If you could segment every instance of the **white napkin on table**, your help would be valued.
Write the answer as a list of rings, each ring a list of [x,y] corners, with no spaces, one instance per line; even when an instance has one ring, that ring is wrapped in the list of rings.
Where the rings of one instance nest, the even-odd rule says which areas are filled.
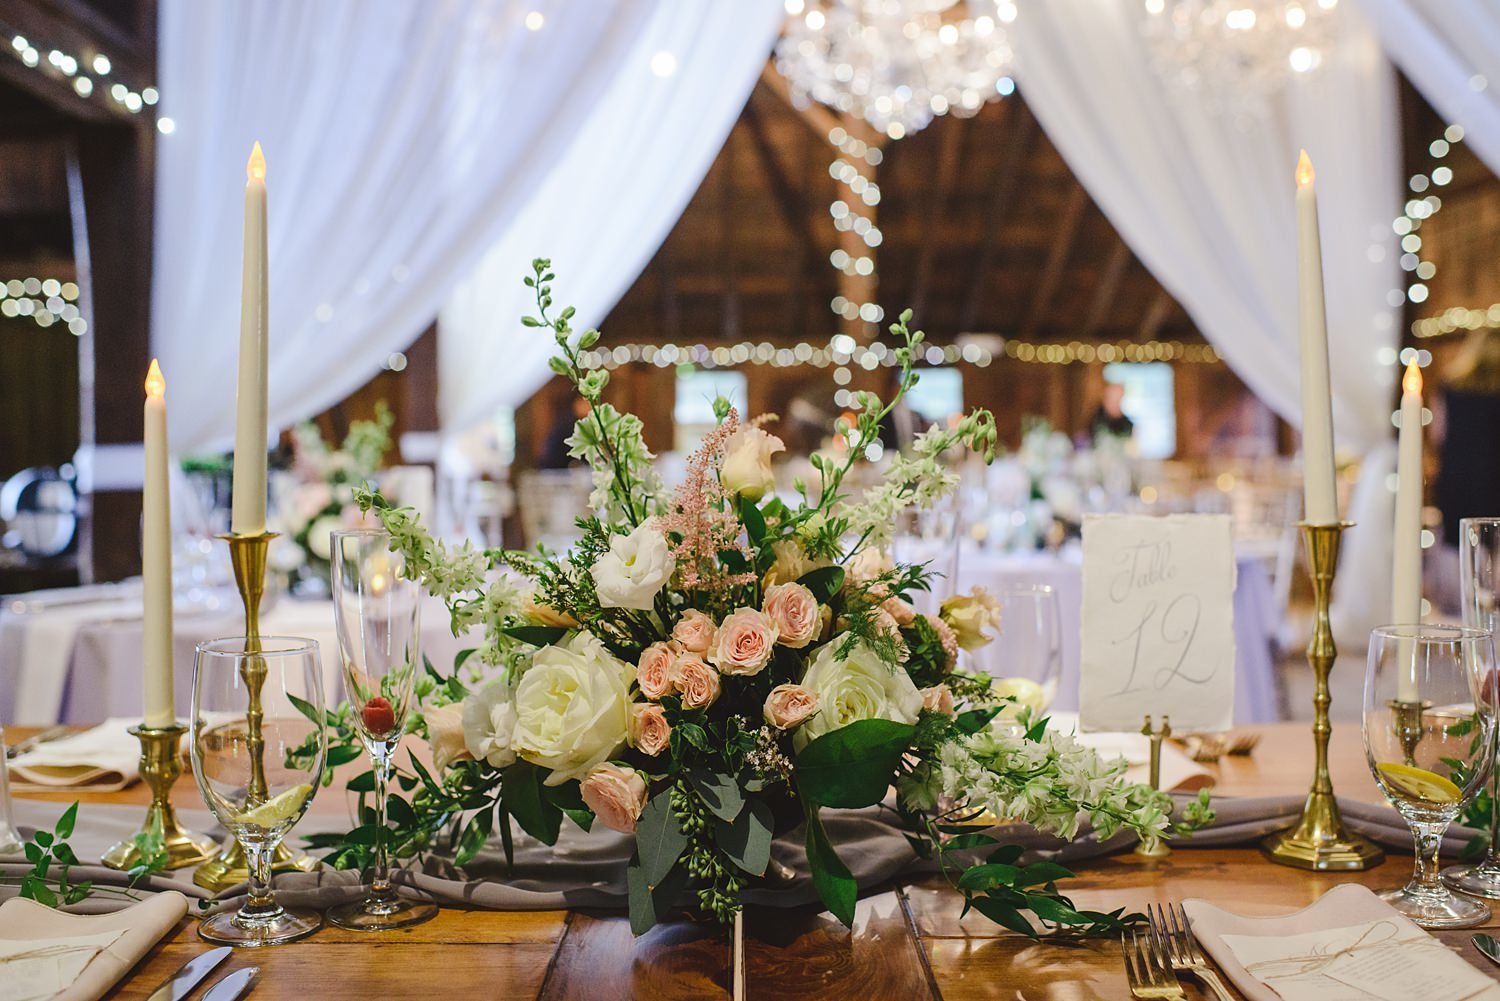
[[[14,759],[9,765],[12,777],[12,788],[18,791],[44,791],[87,786],[90,791],[112,791],[124,789],[139,778],[140,742],[126,728],[140,723],[139,719],[111,718],[98,726],[75,735],[44,743]]]
[[[105,995],[160,940],[168,934],[187,913],[187,898],[176,890],[152,895],[137,905],[107,914],[91,915],[67,914],[23,898],[13,898],[0,905],[0,1001],[32,1001],[39,998],[54,1001],[95,1001]]]
[[[1495,1001],[1500,998],[1500,986],[1359,884],[1342,884],[1328,891],[1315,903],[1293,913],[1270,917],[1244,917],[1197,898],[1182,903],[1199,944],[1249,1001],[1451,1001]]]

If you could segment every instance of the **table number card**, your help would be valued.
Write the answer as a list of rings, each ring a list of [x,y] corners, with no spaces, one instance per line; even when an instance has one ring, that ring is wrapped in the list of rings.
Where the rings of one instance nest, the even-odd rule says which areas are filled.
[[[1083,526],[1083,585],[1080,702],[1081,730],[1138,731],[1146,715],[1169,718],[1176,732],[1229,730],[1233,712],[1235,652],[1233,609],[1236,567],[1228,515],[1176,515],[1170,516],[1086,515]]]

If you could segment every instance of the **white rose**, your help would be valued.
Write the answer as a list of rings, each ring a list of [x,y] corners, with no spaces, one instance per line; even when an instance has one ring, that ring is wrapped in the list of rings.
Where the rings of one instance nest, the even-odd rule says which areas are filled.
[[[847,659],[839,659],[837,653],[846,637],[838,635],[813,653],[801,685],[817,698],[819,711],[797,731],[793,741],[799,750],[816,737],[859,720],[877,718],[914,723],[923,707],[923,696],[903,669],[886,663],[864,644],[858,643],[851,650]]]
[[[520,757],[553,772],[544,782],[550,786],[581,778],[593,768],[624,747],[630,728],[630,687],[635,669],[611,655],[598,639],[583,631],[563,643],[538,649],[515,691],[517,718],[513,747]]]
[[[635,528],[628,536],[615,535],[611,538],[609,552],[600,557],[591,569],[601,606],[649,610],[656,595],[669,580],[675,568],[675,559],[668,546],[666,537],[649,521]]]
[[[513,742],[517,719],[513,689],[502,683],[496,683],[468,696],[462,704],[462,721],[464,746],[475,759],[487,761],[492,767],[503,768],[513,763],[516,758]]]
[[[757,427],[746,426],[735,431],[725,444],[725,458],[720,471],[720,481],[726,492],[757,501],[776,486],[770,463],[771,455],[785,450],[785,445],[780,439]]]
[[[315,557],[326,561],[331,558],[331,533],[336,530],[340,530],[346,527],[341,517],[334,515],[327,515],[314,521],[308,531],[308,548]]]

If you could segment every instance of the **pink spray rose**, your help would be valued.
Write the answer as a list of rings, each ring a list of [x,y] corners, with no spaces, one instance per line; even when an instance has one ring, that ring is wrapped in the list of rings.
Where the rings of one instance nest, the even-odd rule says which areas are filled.
[[[581,797],[601,823],[614,830],[626,833],[634,833],[640,815],[647,801],[648,790],[645,779],[638,771],[609,762],[604,762],[594,767],[580,782]]]
[[[636,679],[642,694],[653,701],[672,691],[672,665],[677,653],[667,644],[662,642],[650,644],[643,652],[639,661]]]
[[[687,709],[706,708],[716,700],[720,692],[720,675],[696,654],[684,653],[676,658],[672,668],[672,683],[681,694],[683,707]]]
[[[822,619],[818,603],[810,590],[800,583],[774,584],[766,590],[763,607],[765,614],[778,629],[778,642],[787,647],[797,649],[804,648],[821,633]]]
[[[688,609],[672,630],[672,639],[682,650],[701,655],[706,654],[712,645],[716,632],[716,628],[711,618],[703,612],[695,609]]]
[[[657,756],[668,749],[671,728],[665,717],[663,707],[656,703],[635,703],[631,708],[629,741],[636,749],[649,756]]]
[[[763,713],[765,721],[770,725],[782,730],[791,730],[808,720],[818,709],[818,701],[815,694],[799,685],[787,683],[778,686],[770,692],[765,703]]]
[[[759,611],[752,608],[742,607],[725,618],[721,624],[708,658],[724,675],[757,675],[768,663],[779,634],[776,624]]]

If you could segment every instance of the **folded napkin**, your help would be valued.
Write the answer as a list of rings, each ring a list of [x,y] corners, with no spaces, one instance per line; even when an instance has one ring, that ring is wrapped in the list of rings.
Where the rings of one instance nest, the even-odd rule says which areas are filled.
[[[1228,912],[1205,900],[1189,899],[1182,904],[1202,947],[1250,1001],[1399,1001],[1421,997],[1425,1001],[1500,1000],[1500,986],[1403,916],[1361,884],[1343,884],[1328,891],[1316,903],[1292,913],[1271,917],[1247,917]]]
[[[0,905],[0,1001],[95,1001],[103,996],[187,914],[187,898],[174,890],[153,895],[133,906],[107,914],[85,915],[63,913],[29,900],[13,898]]]
[[[139,719],[111,718],[100,725],[75,735],[43,743],[11,761],[12,788],[18,791],[54,791],[61,788],[87,788],[91,791],[112,791],[124,789],[139,778],[140,742],[128,732],[128,727],[139,724]]]
[[[1126,780],[1145,784],[1149,778],[1150,741],[1144,734],[1124,732],[1077,732],[1077,713],[1058,712],[1050,714],[1050,729],[1060,733],[1070,733],[1082,744],[1094,749],[1104,758],[1123,757],[1130,766],[1125,775]],[[1160,788],[1169,792],[1193,792],[1213,786],[1217,780],[1214,773],[1200,766],[1175,746],[1164,741],[1161,748]]]

